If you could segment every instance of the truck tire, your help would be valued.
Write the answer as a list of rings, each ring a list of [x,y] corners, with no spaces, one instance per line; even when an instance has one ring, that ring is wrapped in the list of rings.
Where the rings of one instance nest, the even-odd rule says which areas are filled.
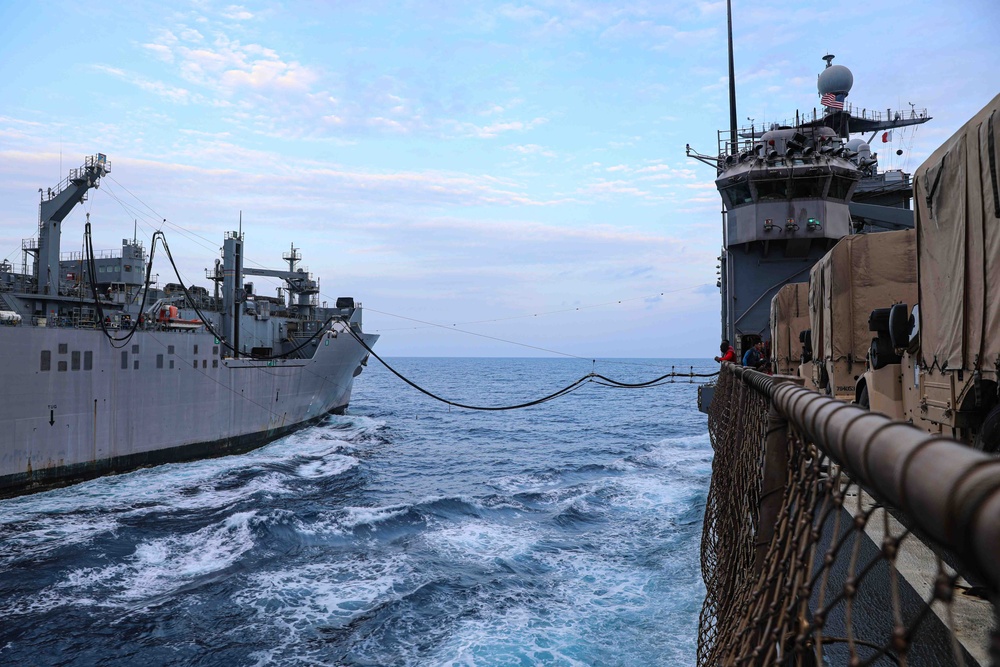
[[[909,313],[906,304],[897,304],[892,306],[889,313],[888,324],[891,346],[897,349],[909,347],[909,333],[910,329],[909,320]]]
[[[995,406],[987,415],[973,442],[973,447],[986,453],[995,454],[1000,453],[1000,406]]]

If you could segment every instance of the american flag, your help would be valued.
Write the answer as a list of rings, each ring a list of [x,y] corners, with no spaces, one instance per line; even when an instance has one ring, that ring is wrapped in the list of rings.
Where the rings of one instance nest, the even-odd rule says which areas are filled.
[[[821,98],[821,104],[826,107],[843,110],[844,108],[844,103],[837,100],[837,96],[833,93],[826,93]]]

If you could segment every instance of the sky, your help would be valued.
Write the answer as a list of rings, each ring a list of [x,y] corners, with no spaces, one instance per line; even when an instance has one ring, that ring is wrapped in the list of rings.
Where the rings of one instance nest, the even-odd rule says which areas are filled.
[[[0,257],[21,266],[21,240],[36,235],[38,188],[55,186],[89,154],[106,153],[113,170],[64,223],[62,250],[80,250],[88,212],[97,249],[113,250],[134,233],[147,244],[155,228],[164,230],[186,284],[204,285],[226,232],[243,227],[248,265],[283,269],[281,253],[300,247],[304,267],[320,278],[323,301],[349,295],[364,304],[365,330],[382,334],[376,350],[387,356],[564,356],[590,358],[708,357],[715,354],[721,330],[716,268],[721,242],[721,205],[711,168],[685,156],[685,144],[707,155],[717,152],[718,131],[729,127],[725,1],[673,0],[477,2],[226,2],[196,1],[104,3],[0,1]],[[926,109],[933,120],[877,146],[882,168],[912,170],[1000,90],[1000,2],[990,0],[831,3],[827,0],[733,2],[738,119],[741,125],[780,122],[818,107],[816,80],[828,52],[855,74],[848,104],[867,109]],[[153,267],[161,285],[176,280],[161,254]],[[272,295],[277,283],[255,277],[256,291]]]

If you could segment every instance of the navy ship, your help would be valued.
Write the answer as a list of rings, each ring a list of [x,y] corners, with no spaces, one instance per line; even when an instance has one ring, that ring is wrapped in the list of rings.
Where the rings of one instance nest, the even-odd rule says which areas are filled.
[[[854,81],[853,73],[845,66],[833,64],[834,55],[825,55],[826,65],[816,80],[821,110],[795,114],[794,120],[765,127],[737,127],[735,107],[735,85],[730,62],[730,129],[718,132],[718,153],[703,155],[687,147],[687,155],[716,168],[716,184],[724,204],[722,253],[718,256],[722,338],[731,341],[739,355],[769,337],[769,320],[772,298],[786,284],[808,282],[811,268],[843,237],[856,233],[913,229],[912,185],[908,174],[898,170],[880,171],[878,156],[871,148],[872,142],[886,132],[930,121],[926,110],[893,111],[853,107],[847,100]]]
[[[23,241],[20,271],[6,260],[0,266],[0,347],[4,361],[0,391],[0,495],[9,496],[144,466],[244,452],[348,407],[353,383],[367,361],[367,350],[379,336],[362,332],[362,306],[350,297],[339,297],[332,308],[319,303],[319,281],[298,265],[302,254],[293,246],[283,256],[288,268],[268,269],[245,266],[243,231],[226,233],[221,256],[205,274],[215,287],[184,286],[162,232],[154,234],[148,251],[136,238],[122,240],[120,251],[93,251],[88,214],[83,252],[61,253],[62,221],[111,170],[105,154],[90,156],[55,188],[41,190],[37,236]],[[159,244],[178,278],[160,290],[151,280],[154,254]],[[261,295],[247,279],[254,275],[282,281],[276,296]]]

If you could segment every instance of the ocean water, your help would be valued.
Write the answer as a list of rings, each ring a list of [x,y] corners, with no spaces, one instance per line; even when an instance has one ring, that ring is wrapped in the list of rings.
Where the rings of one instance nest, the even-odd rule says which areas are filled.
[[[0,502],[0,665],[684,665],[695,663],[698,615],[704,594],[699,567],[699,539],[712,458],[705,417],[696,411],[696,386],[686,380],[642,390],[614,389],[590,383],[565,397],[536,407],[508,412],[470,412],[435,402],[402,383],[373,359],[357,382],[350,410],[245,455],[162,466]],[[640,382],[672,370],[713,372],[718,365],[698,360],[450,359],[407,358],[387,360],[417,383],[454,401],[491,405],[517,404],[549,393],[594,369],[622,381]]]

